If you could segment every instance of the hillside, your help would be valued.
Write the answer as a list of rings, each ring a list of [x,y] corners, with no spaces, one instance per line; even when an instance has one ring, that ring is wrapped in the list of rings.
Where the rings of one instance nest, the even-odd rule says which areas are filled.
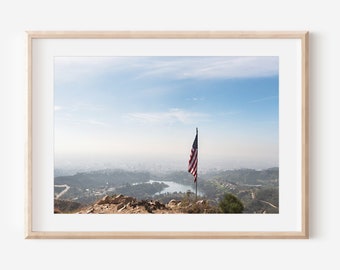
[[[198,200],[197,202],[191,201],[178,201],[173,199],[166,204],[164,204],[157,200],[137,200],[136,198],[122,195],[113,196],[105,196],[94,204],[85,208],[78,212],[78,214],[168,214],[191,213],[219,213],[218,208],[211,205],[208,201],[204,200]]]
[[[82,205],[79,203],[67,200],[63,200],[55,199],[54,202],[54,213],[73,213],[77,211],[79,211],[80,208],[81,210]]]
[[[184,171],[173,171],[160,173],[141,171],[126,171],[125,170],[104,170],[88,172],[79,172],[73,175],[55,177],[54,196],[55,200],[64,200],[63,204],[57,201],[56,206],[62,212],[70,212],[78,208],[66,201],[82,204],[80,207],[89,207],[95,204],[105,196],[113,197],[117,194],[123,194],[128,197],[134,198],[139,201],[160,201],[158,202],[165,205],[174,200],[181,202],[187,200],[195,191],[195,186],[189,173]],[[231,193],[242,201],[244,208],[243,213],[279,213],[279,168],[270,168],[265,170],[244,169],[206,172],[201,174],[198,183],[198,194],[199,200],[204,200],[216,207],[225,193]],[[137,210],[133,207],[133,211]]]

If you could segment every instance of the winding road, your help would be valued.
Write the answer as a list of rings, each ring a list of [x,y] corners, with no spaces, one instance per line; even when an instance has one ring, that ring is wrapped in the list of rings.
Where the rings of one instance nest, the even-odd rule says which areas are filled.
[[[267,204],[276,209],[278,208],[278,207],[269,202],[263,200],[259,200],[259,201]]]
[[[65,189],[58,194],[56,195],[55,199],[58,199],[66,193],[70,188],[70,186],[69,186],[65,184],[66,185],[54,185],[54,187],[64,187]]]

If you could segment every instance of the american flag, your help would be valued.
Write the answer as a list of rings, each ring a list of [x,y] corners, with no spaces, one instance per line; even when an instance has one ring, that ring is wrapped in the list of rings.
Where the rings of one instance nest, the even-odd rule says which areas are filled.
[[[188,172],[192,174],[194,177],[194,181],[196,184],[197,178],[197,174],[198,156],[198,130],[196,127],[196,134],[191,150],[191,152],[188,164]]]

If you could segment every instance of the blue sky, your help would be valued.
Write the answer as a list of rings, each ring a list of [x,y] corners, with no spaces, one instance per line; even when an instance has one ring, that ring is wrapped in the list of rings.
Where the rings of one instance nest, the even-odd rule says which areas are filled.
[[[279,57],[161,57],[55,57],[54,97],[55,111],[55,166],[59,167],[77,165],[111,167],[178,169],[185,170],[195,132],[195,127],[199,127],[199,168],[206,170],[216,168],[220,169],[239,168],[262,168],[278,166],[278,133]]]

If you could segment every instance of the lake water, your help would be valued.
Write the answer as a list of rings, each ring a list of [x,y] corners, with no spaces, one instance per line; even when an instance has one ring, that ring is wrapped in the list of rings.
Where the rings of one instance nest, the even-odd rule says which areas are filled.
[[[170,187],[167,187],[157,194],[169,193],[180,192],[186,192],[189,190],[195,193],[195,189],[193,187],[186,185],[185,185],[170,181],[161,181],[151,180],[146,183],[155,183],[153,182],[163,183],[169,186]],[[203,195],[202,193],[198,191],[198,195]]]

